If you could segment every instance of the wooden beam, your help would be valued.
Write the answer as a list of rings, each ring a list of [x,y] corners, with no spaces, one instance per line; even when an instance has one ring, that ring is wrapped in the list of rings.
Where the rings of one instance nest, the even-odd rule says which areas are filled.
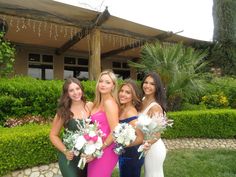
[[[167,38],[168,38],[174,34],[173,32],[166,32],[161,34],[160,34],[153,37],[147,40],[146,39],[138,41],[133,43],[117,49],[107,52],[102,54],[101,57],[103,59],[122,52],[135,48],[143,46],[146,42],[152,42],[157,40],[161,41]]]
[[[72,39],[68,41],[60,47],[61,48],[56,49],[55,54],[60,55],[63,53],[75,44],[85,37],[89,34],[91,30],[98,26],[101,26],[110,16],[110,14],[107,8],[106,7],[105,11],[100,14],[93,20],[94,22],[90,27],[86,27],[81,29],[81,31],[76,33],[72,38]]]
[[[30,19],[38,21],[41,21],[54,23],[59,25],[72,26],[82,27],[86,27],[91,25],[91,21],[84,20],[78,19],[72,19],[68,17],[60,15],[61,14],[52,13],[44,11],[42,11],[34,9],[30,9],[13,5],[7,4],[0,2],[0,10],[1,14],[7,15],[20,18]]]
[[[100,55],[101,51],[100,36],[101,38],[100,30],[95,28],[91,32],[91,42],[89,47],[90,47],[89,64],[89,70],[88,68],[89,74],[89,80],[97,80],[99,75],[101,71],[101,60]]]
[[[55,54],[60,55],[70,48],[71,47],[82,39],[90,33],[89,29],[83,28],[81,31],[76,33],[72,38],[72,39],[63,44],[61,47],[55,50]]]
[[[106,9],[102,12],[104,13],[99,14],[95,20],[94,25],[95,26],[100,26],[106,21],[107,21],[110,16],[110,14],[106,6]]]

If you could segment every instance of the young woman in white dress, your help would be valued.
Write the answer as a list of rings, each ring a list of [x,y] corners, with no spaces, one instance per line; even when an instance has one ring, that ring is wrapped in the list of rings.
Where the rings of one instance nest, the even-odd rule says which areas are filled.
[[[166,110],[166,100],[165,91],[161,80],[158,74],[153,72],[147,74],[144,78],[142,83],[141,86],[144,96],[142,103],[142,106],[141,113],[146,114],[150,116],[156,113],[161,113],[165,114]],[[144,148],[146,152],[144,163],[144,167],[145,177],[164,177],[163,166],[164,161],[166,156],[166,149],[161,137],[160,133],[157,133],[155,137],[153,139],[147,140],[144,143]]]

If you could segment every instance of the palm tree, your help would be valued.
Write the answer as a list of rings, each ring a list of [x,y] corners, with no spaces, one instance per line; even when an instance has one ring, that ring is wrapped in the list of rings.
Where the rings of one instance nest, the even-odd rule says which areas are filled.
[[[129,65],[136,68],[140,71],[145,72],[154,71],[158,73],[162,79],[166,89],[169,109],[172,110],[177,110],[183,100],[183,99],[188,100],[198,95],[197,93],[201,92],[203,88],[204,81],[202,78],[203,74],[201,73],[201,69],[207,64],[204,60],[207,54],[205,51],[197,51],[190,47],[185,47],[181,44],[160,43],[158,42],[154,44],[145,44],[141,52],[141,60],[137,63],[133,62],[129,62]]]

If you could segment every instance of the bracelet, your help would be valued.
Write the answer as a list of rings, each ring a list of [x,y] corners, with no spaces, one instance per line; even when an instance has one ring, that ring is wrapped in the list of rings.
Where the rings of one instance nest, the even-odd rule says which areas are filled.
[[[103,143],[105,146],[106,148],[108,145],[104,140],[104,143]]]
[[[156,141],[158,141],[158,138],[156,137],[153,139]]]
[[[66,147],[65,150],[64,148],[62,152],[65,153],[69,151]]]

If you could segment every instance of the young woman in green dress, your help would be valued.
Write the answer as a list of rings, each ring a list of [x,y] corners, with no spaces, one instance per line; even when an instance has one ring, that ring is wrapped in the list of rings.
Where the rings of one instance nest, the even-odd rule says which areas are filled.
[[[52,126],[50,133],[50,139],[53,145],[57,148],[59,152],[58,157],[59,163],[59,167],[63,177],[87,177],[87,170],[86,166],[82,171],[78,166],[77,168],[78,162],[80,157],[74,156],[73,152],[67,149],[67,148],[59,136],[61,131],[63,127],[69,129],[70,131],[74,131],[78,130],[77,124],[85,118],[89,117],[90,113],[85,100],[83,88],[79,80],[75,78],[71,77],[66,80],[63,86],[62,94],[61,95],[58,106],[57,113],[53,121]]]

